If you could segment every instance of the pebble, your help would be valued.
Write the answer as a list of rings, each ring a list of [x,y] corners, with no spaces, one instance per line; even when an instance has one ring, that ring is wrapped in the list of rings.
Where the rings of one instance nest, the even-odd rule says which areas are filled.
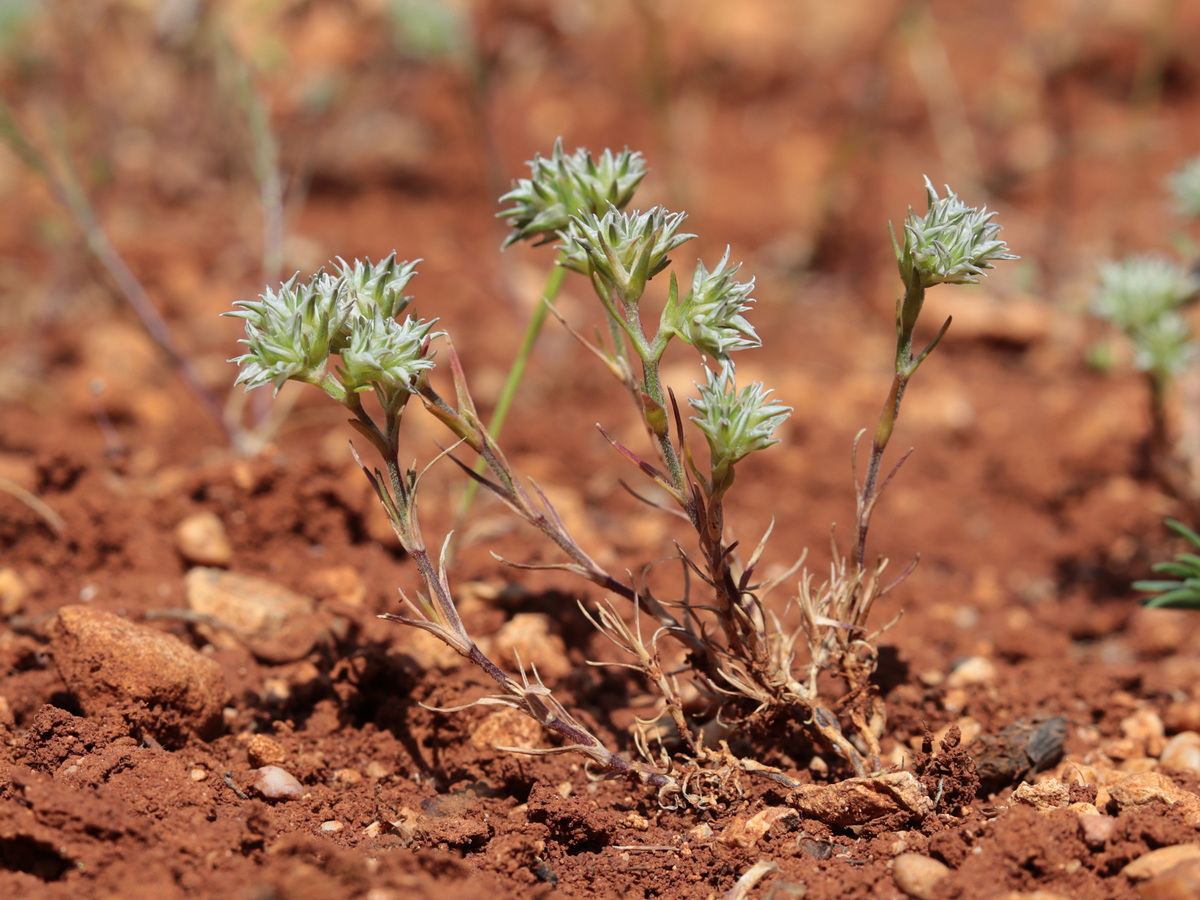
[[[334,783],[344,786],[354,786],[360,784],[363,780],[363,775],[353,768],[339,768],[332,773],[332,779]]]
[[[570,674],[574,668],[568,658],[564,641],[560,636],[552,631],[549,617],[540,613],[521,613],[514,616],[501,627],[492,638],[492,647],[502,664],[514,670],[520,665],[529,670],[531,665],[536,666],[539,674],[547,682],[560,679]]]
[[[1185,731],[1168,739],[1159,758],[1159,764],[1162,768],[1191,771],[1200,773],[1200,733],[1193,731]]]
[[[971,656],[964,660],[949,673],[945,681],[946,685],[951,688],[963,687],[971,685],[984,685],[994,683],[998,674],[996,665],[987,657],[979,656]]]
[[[1193,698],[1169,703],[1164,712],[1164,724],[1169,731],[1176,733],[1191,731],[1200,732],[1200,700]]]
[[[1161,753],[1165,742],[1165,729],[1162,720],[1153,709],[1140,709],[1120,722],[1120,730],[1125,737],[1134,742],[1137,748],[1137,755],[1147,755],[1156,756]]]
[[[1200,859],[1190,858],[1145,881],[1138,885],[1138,895],[1141,900],[1193,900],[1200,895]]]
[[[207,779],[209,772],[204,768],[199,766],[192,769],[189,774],[190,779],[194,782],[201,782]]]
[[[233,548],[223,523],[218,516],[211,512],[204,511],[189,515],[178,523],[175,529],[176,546],[181,556],[190,564],[205,566],[227,567],[232,560]]]
[[[320,827],[321,831],[328,834],[334,834],[341,833],[345,827],[342,822],[334,820],[330,820],[322,823]]]
[[[1140,772],[1129,776],[1109,786],[1109,794],[1121,810],[1134,809],[1154,803],[1163,803],[1173,806],[1181,812],[1188,823],[1194,825],[1200,825],[1200,797],[1179,787],[1163,774],[1156,772]]]
[[[218,620],[224,627],[201,624],[196,628],[207,640],[220,649],[232,649],[244,643],[260,660],[275,663],[291,662],[306,657],[324,630],[315,613],[315,602],[310,598],[296,593],[268,580],[231,573],[213,567],[197,566],[188,571],[184,579],[184,592],[188,607],[196,613]]]
[[[1200,860],[1200,846],[1193,844],[1183,844],[1164,847],[1145,853],[1129,863],[1121,870],[1122,874],[1135,881],[1147,880],[1162,874],[1180,863]]]
[[[305,792],[303,786],[291,773],[280,767],[272,765],[268,765],[255,770],[255,778],[250,787],[264,798],[272,800],[294,800],[302,798]]]
[[[20,613],[23,608],[29,593],[28,586],[15,569],[3,566],[0,570],[0,615],[6,618]]]
[[[181,745],[192,734],[208,740],[221,730],[228,692],[220,666],[174,636],[89,606],[63,606],[50,626],[50,649],[56,668],[85,715],[94,715],[116,708],[136,727],[169,748]]]
[[[932,858],[916,853],[903,853],[893,860],[893,876],[897,887],[907,896],[916,900],[927,900],[932,896],[937,884],[952,871],[944,864]]]
[[[717,840],[721,844],[747,849],[754,846],[765,835],[778,825],[796,821],[798,817],[797,813],[789,807],[768,807],[745,819],[738,819],[723,829]]]
[[[1011,798],[1013,803],[1030,806],[1040,811],[1045,811],[1063,808],[1069,805],[1070,801],[1069,786],[1054,778],[1036,783],[1023,782],[1014,791]]]
[[[1087,814],[1078,814],[1077,818],[1081,836],[1090,849],[1097,850],[1103,848],[1114,834],[1117,822],[1115,818],[1103,815]]]
[[[246,751],[249,764],[256,769],[266,766],[276,766],[285,761],[287,754],[281,744],[265,734],[252,734],[246,741]]]
[[[540,725],[524,713],[512,708],[502,708],[486,716],[470,735],[471,746],[478,752],[489,753],[500,747],[509,747],[525,750],[535,750],[546,746],[547,736]]]

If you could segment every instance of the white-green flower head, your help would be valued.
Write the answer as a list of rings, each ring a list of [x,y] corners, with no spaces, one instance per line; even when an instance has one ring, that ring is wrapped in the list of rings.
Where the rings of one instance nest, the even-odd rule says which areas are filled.
[[[666,212],[662,207],[655,207],[644,213],[638,212],[626,213],[610,205],[603,215],[589,212],[572,217],[567,228],[561,232],[565,266],[581,273],[600,278],[613,286],[627,303],[635,303],[644,291],[645,283],[668,266],[670,262],[668,254],[696,235],[678,232],[687,214]]]
[[[911,208],[903,227],[903,246],[899,243],[891,226],[893,244],[901,275],[906,285],[912,284],[915,275],[919,274],[921,285],[926,288],[939,284],[960,284],[977,283],[985,269],[993,268],[993,262],[1019,258],[1008,253],[1004,242],[995,238],[1001,227],[991,221],[996,214],[983,208],[967,207],[947,185],[946,196],[940,198],[927,176],[925,182],[929,208],[925,215],[919,217]]]
[[[556,142],[549,160],[538,156],[528,163],[532,177],[516,181],[513,189],[500,198],[500,203],[511,202],[515,205],[497,215],[509,219],[514,230],[504,242],[505,247],[524,239],[537,238],[539,244],[555,240],[558,232],[567,227],[571,217],[588,212],[599,213],[611,206],[622,209],[629,203],[646,170],[641,154],[627,149],[616,155],[607,149],[594,161],[587,149],[579,148],[570,156],[563,154],[561,137]]]
[[[401,294],[415,273],[415,263],[396,262],[394,253],[379,263],[338,260],[336,275],[320,270],[304,285],[297,285],[297,274],[276,291],[267,287],[257,300],[235,302],[236,310],[225,314],[245,320],[247,353],[232,360],[242,367],[236,382],[251,388],[272,383],[276,391],[289,379],[325,385],[331,354],[351,355],[355,374],[348,390],[365,390],[365,382],[357,380],[372,367],[393,373],[384,380],[395,381],[414,364],[418,369],[430,367],[431,361],[417,366],[413,340],[418,333],[422,338],[415,344],[420,350],[432,324],[409,319],[402,327],[393,319],[411,300]]]
[[[348,391],[361,392],[378,388],[388,395],[409,391],[419,373],[434,366],[428,354],[428,344],[434,322],[407,317],[403,324],[376,311],[373,315],[355,317],[351,323],[348,346],[342,351],[339,372],[342,383]]]
[[[247,385],[247,390],[265,384],[274,384],[276,391],[288,379],[319,382],[325,371],[326,363],[341,326],[336,291],[330,281],[315,277],[304,285],[296,285],[298,274],[281,285],[277,292],[267,287],[256,301],[236,301],[238,309],[225,315],[245,319],[246,338],[240,342],[248,346],[248,352],[232,360],[242,367],[235,383]]]
[[[710,272],[698,259],[691,289],[680,302],[673,276],[671,291],[663,317],[664,327],[704,353],[724,362],[733,351],[758,347],[762,344],[753,327],[743,315],[754,301],[749,295],[754,287],[754,279],[744,282],[733,281],[742,264],[728,265],[729,247],[715,269]]]
[[[791,414],[792,408],[770,400],[771,391],[757,381],[738,391],[732,365],[724,363],[719,372],[708,371],[705,385],[697,385],[701,397],[687,400],[697,414],[691,418],[702,431],[709,445],[714,471],[732,466],[751,453],[764,449],[779,441],[773,437],[775,431]]]
[[[1200,218],[1200,157],[1196,157],[1188,162],[1168,179],[1169,188],[1174,198],[1176,210],[1182,215],[1194,218]]]
[[[1200,288],[1200,280],[1181,265],[1163,256],[1148,254],[1102,264],[1099,268],[1099,286],[1091,308],[1095,314],[1110,321],[1128,334],[1144,328],[1193,297]]]
[[[1189,367],[1197,359],[1197,350],[1189,324],[1178,311],[1172,310],[1160,316],[1152,322],[1130,334],[1134,349],[1134,365],[1138,370],[1151,373],[1159,378],[1167,379]]]
[[[389,256],[377,263],[371,263],[370,259],[347,262],[339,257],[336,263],[337,278],[341,283],[338,288],[342,305],[347,307],[347,317],[354,315],[370,318],[376,310],[385,318],[395,319],[406,309],[413,297],[402,294],[416,273],[416,266],[420,261],[397,261],[395,250]]]

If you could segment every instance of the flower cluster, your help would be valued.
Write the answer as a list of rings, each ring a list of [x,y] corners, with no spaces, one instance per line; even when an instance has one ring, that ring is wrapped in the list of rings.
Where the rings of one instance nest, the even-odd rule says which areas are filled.
[[[753,327],[743,314],[749,311],[753,299],[749,296],[754,287],[754,278],[747,282],[733,281],[742,264],[728,266],[729,248],[711,273],[701,261],[697,262],[691,289],[680,302],[675,281],[663,315],[663,327],[701,351],[723,362],[727,361],[731,352],[759,347],[762,343]]]
[[[572,217],[567,227],[561,232],[565,266],[586,275],[597,276],[612,285],[626,305],[635,304],[644,292],[646,283],[670,264],[668,254],[696,235],[678,232],[686,216],[682,213],[668,213],[660,206],[644,212],[625,213],[611,205],[603,215],[587,212]]]
[[[267,287],[257,300],[236,302],[238,309],[225,315],[244,319],[248,352],[232,360],[242,366],[237,381],[251,388],[272,383],[277,391],[289,379],[317,384],[339,400],[351,392],[380,390],[385,398],[407,393],[416,375],[434,365],[427,352],[433,322],[408,317],[402,324],[396,321],[411,299],[402,293],[415,273],[415,262],[397,262],[394,253],[379,263],[337,261],[334,273],[319,272],[304,284],[298,284],[296,275],[275,290]],[[331,355],[340,355],[342,364],[335,379],[328,366]]]
[[[708,371],[705,385],[697,384],[700,395],[698,399],[689,398],[688,402],[698,415],[691,417],[703,433],[709,445],[714,473],[732,466],[752,453],[766,448],[778,442],[773,433],[791,414],[792,408],[770,400],[771,391],[757,381],[738,391],[733,367],[726,363],[718,372]]]
[[[1136,365],[1140,370],[1168,376],[1186,367],[1196,356],[1190,327],[1179,308],[1200,290],[1200,280],[1180,265],[1162,256],[1144,255],[1102,265],[1099,270],[1100,284],[1091,308],[1095,314],[1110,321],[1128,336],[1134,347]]]
[[[1200,156],[1189,161],[1169,178],[1168,185],[1174,198],[1176,210],[1182,215],[1194,218],[1200,218]]]
[[[518,180],[513,189],[500,198],[500,202],[512,202],[515,206],[500,213],[500,217],[510,219],[513,231],[504,243],[504,247],[525,239],[538,238],[537,244],[556,240],[559,232],[567,227],[572,216],[602,212],[610,207],[622,209],[630,202],[636,188],[646,173],[641,154],[627,150],[615,155],[607,148],[596,162],[584,148],[569,156],[564,155],[561,138],[556,142],[549,160],[536,155],[529,163],[532,177]]]
[[[901,276],[907,286],[919,277],[921,286],[927,288],[937,284],[975,284],[994,261],[1018,258],[1008,253],[1004,242],[995,238],[1001,227],[991,221],[996,214],[983,208],[967,207],[947,185],[945,198],[940,198],[927,177],[925,181],[929,207],[925,216],[918,216],[911,208],[903,227],[903,244],[898,242],[893,228],[892,241]]]

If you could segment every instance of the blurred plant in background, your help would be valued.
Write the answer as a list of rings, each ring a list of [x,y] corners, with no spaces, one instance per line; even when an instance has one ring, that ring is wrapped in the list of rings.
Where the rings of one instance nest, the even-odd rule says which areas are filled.
[[[1177,391],[1181,376],[1194,370],[1200,352],[1188,311],[1200,291],[1200,277],[1193,266],[1160,254],[1148,254],[1102,263],[1098,271],[1098,284],[1090,311],[1125,336],[1132,350],[1132,365],[1145,376],[1151,426],[1146,445],[1147,468],[1175,495],[1191,505],[1200,500],[1200,485],[1196,481],[1185,432],[1189,430],[1187,403],[1172,403],[1172,393]],[[1176,210],[1190,217],[1200,216],[1200,158],[1187,164],[1168,180]],[[1093,359],[1103,359],[1108,353],[1099,348]]]

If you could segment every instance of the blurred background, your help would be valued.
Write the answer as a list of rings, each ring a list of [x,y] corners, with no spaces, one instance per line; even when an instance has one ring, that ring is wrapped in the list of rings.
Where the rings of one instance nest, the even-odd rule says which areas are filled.
[[[551,258],[548,248],[497,250],[506,233],[495,199],[561,136],[567,150],[629,147],[643,152],[652,170],[634,205],[688,210],[696,255],[715,262],[727,243],[759,281],[759,323],[802,336],[806,318],[834,305],[852,331],[865,312],[880,348],[890,340],[888,319],[898,288],[884,224],[925,203],[921,177],[952,186],[966,202],[999,210],[1005,240],[1022,259],[983,287],[984,334],[1021,347],[1052,334],[1075,361],[1084,355],[1083,318],[1100,258],[1171,245],[1189,226],[1170,211],[1164,179],[1200,148],[1200,4],[1165,0],[850,0],[257,0],[0,0],[0,91],[4,105],[0,184],[0,401],[52,404],[91,419],[99,390],[110,417],[154,424],[178,415],[180,394],[158,396],[145,386],[172,382],[171,353],[195,370],[188,376],[225,396],[235,373],[226,361],[240,328],[217,314],[298,270],[306,275],[335,256],[424,258],[415,292],[438,299],[418,311],[449,322],[465,355],[475,354],[481,396],[502,376]],[[170,337],[166,357],[134,313],[140,294]],[[796,339],[763,350],[766,362],[820,351]],[[889,357],[883,349],[864,408],[875,408]]]

